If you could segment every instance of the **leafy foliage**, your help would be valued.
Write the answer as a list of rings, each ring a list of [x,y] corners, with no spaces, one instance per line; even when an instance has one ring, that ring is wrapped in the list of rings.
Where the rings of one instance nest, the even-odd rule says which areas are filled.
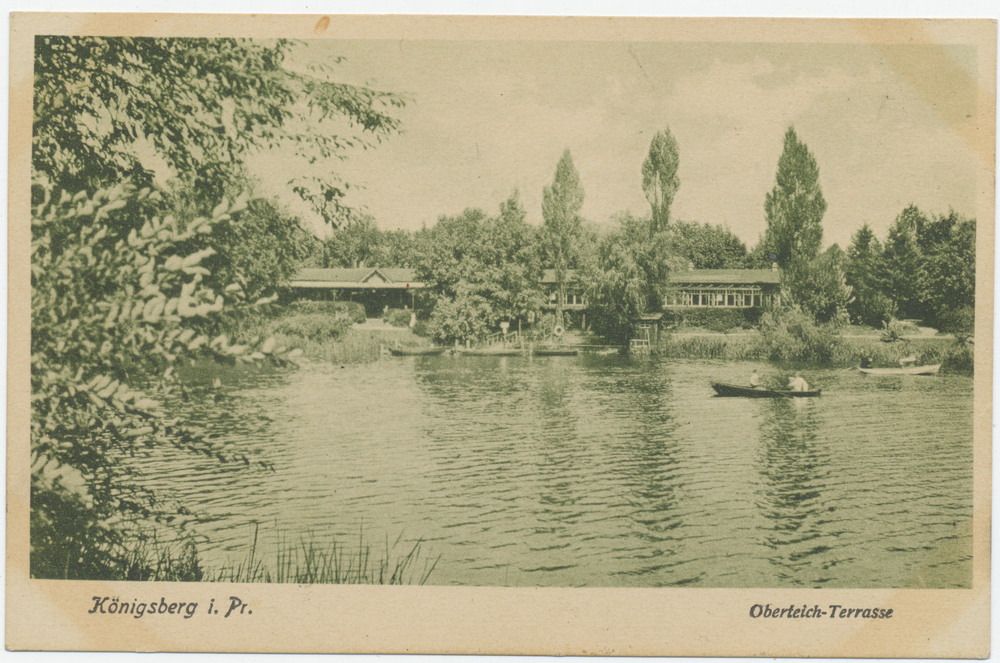
[[[741,269],[748,267],[748,257],[746,245],[727,228],[692,222],[677,221],[669,227],[669,249],[673,255],[690,263],[697,269]]]
[[[833,358],[839,343],[835,325],[817,324],[811,315],[795,307],[763,312],[760,325],[761,338],[766,358],[773,360],[786,360],[828,362]]]
[[[779,265],[786,268],[794,261],[808,262],[817,256],[822,240],[822,218],[826,210],[826,204],[819,185],[819,169],[814,157],[805,144],[799,141],[793,128],[789,127],[785,135],[783,153],[779,159],[775,186],[765,199],[765,213],[768,226],[763,243],[776,254]]]
[[[689,309],[676,309],[666,312],[663,319],[665,323],[684,325],[688,327],[701,328],[717,333],[725,333],[740,329],[751,329],[756,327],[760,320],[762,313],[761,308],[731,308],[697,307]]]
[[[677,174],[679,166],[678,146],[669,128],[656,133],[651,143],[648,155],[642,166],[642,188],[647,200],[651,204],[653,230],[658,232],[666,229],[670,220],[670,208],[680,184]]]
[[[385,237],[372,218],[365,216],[353,220],[331,234],[323,243],[324,254],[323,267],[338,267],[351,268],[363,265],[371,267],[380,266],[397,266],[393,263],[388,263],[385,242]]]
[[[390,326],[401,327],[408,327],[412,318],[413,312],[409,310],[399,309],[389,309],[383,317],[383,321]]]
[[[798,304],[805,313],[810,314],[817,322],[828,323],[839,321],[845,324],[849,319],[847,307],[852,301],[852,287],[847,284],[844,268],[847,259],[836,244],[806,264],[796,260],[783,276],[785,294],[783,299]]]
[[[849,314],[855,320],[876,328],[887,322],[896,314],[896,304],[883,290],[879,277],[879,268],[882,258],[882,248],[877,238],[866,222],[852,237],[852,242],[847,251],[847,261],[845,269],[846,283],[851,287],[854,298],[847,306]]]
[[[933,323],[950,330],[968,333],[972,332],[974,316],[969,313],[975,307],[976,223],[974,219],[965,219],[952,212],[947,216],[938,218],[928,226],[925,236],[924,254],[927,266],[926,297],[930,310],[928,317]],[[929,231],[936,231],[932,238]]]
[[[322,314],[330,316],[346,316],[354,323],[364,323],[367,319],[363,305],[357,302],[349,301],[318,301],[298,300],[288,304],[287,311],[288,315],[309,314]]]
[[[313,341],[321,341],[340,337],[346,330],[352,327],[352,319],[343,313],[332,315],[321,313],[301,313],[283,317],[274,323],[273,328],[274,333],[287,335]]]
[[[292,146],[304,165],[341,157],[348,148],[370,146],[398,128],[398,121],[386,113],[404,102],[395,95],[333,81],[329,66],[297,67],[291,61],[296,44],[285,40],[261,42],[241,39],[114,38],[62,36],[38,36],[35,46],[33,169],[53,186],[74,191],[94,188],[129,177],[139,186],[151,185],[155,170],[164,168],[195,183],[204,200],[220,200],[230,182],[241,175],[245,158],[259,150],[281,146]],[[336,225],[350,214],[343,202],[348,186],[326,167],[322,175],[307,175],[290,183],[329,222]]]
[[[924,318],[925,309],[923,301],[927,278],[925,262],[918,241],[919,229],[927,223],[927,218],[916,206],[910,205],[899,214],[889,230],[887,238],[883,246],[882,260],[877,274],[884,290],[897,303],[899,315],[905,318]]]
[[[238,285],[221,295],[204,284],[210,273],[202,264],[213,250],[186,251],[193,237],[208,233],[243,210],[243,201],[223,201],[210,216],[183,224],[173,217],[156,217],[159,194],[124,184],[89,195],[48,194],[33,210],[31,271],[32,301],[31,374],[32,404],[31,432],[33,573],[53,572],[52,559],[67,554],[58,567],[63,577],[124,577],[126,554],[122,536],[123,522],[131,518],[151,518],[170,523],[186,513],[168,505],[143,487],[139,470],[127,460],[151,446],[167,444],[222,460],[244,459],[235,450],[215,445],[183,422],[166,419],[148,392],[157,388],[148,376],[169,380],[175,362],[204,355],[249,361],[274,353],[273,344],[235,345],[216,330],[215,319],[228,298],[234,305],[242,299]]]
[[[435,303],[430,323],[435,336],[445,342],[475,338],[495,331],[499,321],[525,320],[531,312],[538,311],[542,303],[539,283],[541,268],[536,230],[524,221],[525,216],[516,191],[501,205],[499,217],[488,217],[480,210],[467,209],[457,217],[442,216],[434,227],[420,231],[415,238],[417,246],[417,279],[433,285],[430,291]]]
[[[594,308],[593,321],[594,329],[608,340],[621,345],[628,343],[636,317],[651,311],[661,311],[668,284],[668,279],[671,268],[670,235],[665,231],[655,231],[653,222],[625,214],[620,216],[618,230],[602,238],[599,245],[596,263],[587,269],[584,277],[587,284],[588,299]]]

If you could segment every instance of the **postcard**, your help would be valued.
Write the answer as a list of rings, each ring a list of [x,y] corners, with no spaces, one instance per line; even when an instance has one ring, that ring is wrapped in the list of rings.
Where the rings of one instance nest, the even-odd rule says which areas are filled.
[[[979,658],[989,656],[992,374],[997,23],[984,20],[849,20],[18,13],[11,18],[6,647],[13,650],[104,651]]]

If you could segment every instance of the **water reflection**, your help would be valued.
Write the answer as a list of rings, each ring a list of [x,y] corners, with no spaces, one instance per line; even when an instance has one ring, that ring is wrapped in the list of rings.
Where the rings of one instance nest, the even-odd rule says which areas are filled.
[[[835,509],[825,501],[822,491],[829,472],[830,455],[818,436],[820,421],[815,410],[822,405],[813,399],[775,399],[768,402],[768,413],[760,422],[761,452],[757,459],[763,489],[758,496],[757,503],[761,515],[770,525],[765,531],[764,544],[775,552],[768,559],[776,567],[776,577],[795,586],[805,585],[820,586],[830,578],[822,573],[832,546],[829,513]]]

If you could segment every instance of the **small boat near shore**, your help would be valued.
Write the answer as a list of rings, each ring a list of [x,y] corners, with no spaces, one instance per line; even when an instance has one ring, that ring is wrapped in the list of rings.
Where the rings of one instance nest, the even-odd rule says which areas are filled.
[[[460,348],[455,353],[461,356],[486,357],[495,357],[518,356],[523,354],[522,350],[515,348],[483,349],[464,349]]]
[[[449,348],[443,347],[407,347],[399,348],[389,347],[389,352],[394,356],[434,356],[441,355]]]
[[[578,355],[578,350],[561,348],[533,348],[532,353],[536,356],[574,356]]]
[[[941,364],[935,365],[911,366],[880,368],[869,368],[858,367],[859,372],[869,375],[885,376],[888,375],[934,375],[939,371]]]
[[[794,398],[817,397],[821,395],[821,389],[817,390],[806,391],[772,390],[719,383],[710,383],[712,387],[720,397],[774,398],[781,398],[783,397]]]

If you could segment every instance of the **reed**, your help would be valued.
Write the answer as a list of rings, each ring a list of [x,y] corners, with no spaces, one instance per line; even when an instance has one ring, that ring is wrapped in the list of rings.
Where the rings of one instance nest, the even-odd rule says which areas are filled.
[[[278,344],[302,349],[305,356],[313,360],[344,364],[351,363],[363,363],[375,361],[379,358],[382,346],[390,347],[398,345],[406,347],[423,346],[428,345],[428,341],[415,335],[407,328],[395,330],[366,330],[350,328],[337,338],[318,340],[304,338],[296,335],[279,333],[273,334]]]
[[[258,529],[255,525],[253,544],[245,560],[235,566],[223,568],[209,579],[213,582],[251,583],[338,584],[385,584],[389,585],[426,584],[440,557],[432,560],[422,557],[421,540],[406,551],[397,553],[402,535],[392,544],[386,539],[380,554],[374,555],[371,546],[365,542],[363,532],[359,533],[358,545],[353,548],[335,542],[319,546],[311,536],[300,538],[297,544],[292,545],[280,538],[273,562],[269,565],[257,556]]]
[[[908,339],[887,343],[875,337],[843,337],[837,343],[833,357],[833,362],[846,363],[856,363],[866,358],[871,358],[875,366],[896,365],[901,358],[916,355],[918,364],[942,364],[950,369],[959,370],[971,370],[971,362],[966,362],[966,352],[961,344],[950,338],[930,338]]]
[[[903,357],[916,355],[920,364],[942,364],[947,371],[972,372],[974,356],[971,346],[957,342],[953,339],[936,337],[907,339],[886,343],[876,336],[857,336],[853,335],[825,337],[817,339],[822,346],[818,349],[800,339],[763,333],[729,334],[688,336],[668,334],[663,337],[656,349],[662,355],[676,358],[742,360],[787,360],[811,362],[821,364],[857,364],[866,358],[871,358],[875,366],[894,366]]]
[[[721,334],[710,336],[682,336],[668,335],[662,338],[657,348],[658,352],[669,357],[688,358],[743,360],[759,359],[765,357],[765,350],[758,335],[754,334],[746,334],[728,335]]]

